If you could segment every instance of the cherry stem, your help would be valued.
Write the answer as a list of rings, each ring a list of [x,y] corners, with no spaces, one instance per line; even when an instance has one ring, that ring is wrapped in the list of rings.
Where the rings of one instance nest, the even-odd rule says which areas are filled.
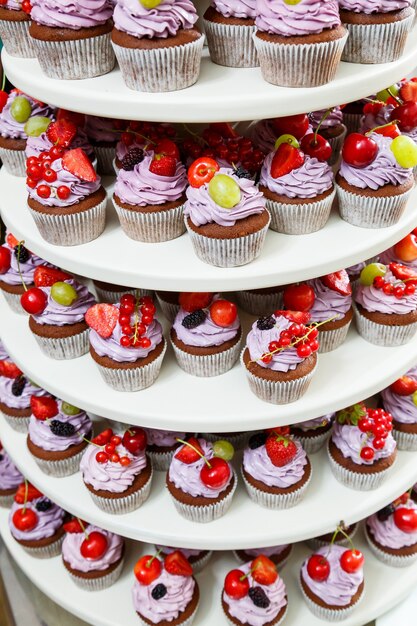
[[[2,85],[1,90],[3,91],[5,90],[6,78],[6,74],[4,70],[3,69]]]
[[[382,129],[398,123],[399,120],[393,120],[385,124],[377,126],[371,129],[365,133],[365,136],[369,136],[374,132],[380,129]]]
[[[356,550],[353,542],[350,536],[346,533],[344,529],[340,526],[338,529],[340,533],[341,534],[347,539],[350,545],[352,550],[354,551]]]
[[[182,125],[186,132],[194,138],[200,145],[204,144],[208,145],[208,142],[202,137],[195,132],[185,123],[182,124]]]
[[[387,90],[390,96],[396,101],[398,105],[402,105],[403,104],[401,100],[395,95],[394,95],[390,89],[391,88],[387,88]]]
[[[162,549],[159,549],[156,554],[151,557],[152,558],[148,560],[145,566],[148,568],[150,568],[152,564],[152,563],[155,559],[159,557],[162,552]]]
[[[327,119],[334,109],[334,107],[332,107],[327,110],[321,119],[319,124],[314,134],[314,145],[316,145],[317,141],[317,136],[322,125],[325,120]]]
[[[211,469],[212,465],[211,465],[206,457],[194,446],[188,442],[179,438],[176,439],[176,440],[181,443],[189,447],[195,451],[205,462],[210,469]]]
[[[22,241],[19,241],[18,246],[17,258],[18,272],[21,279],[22,284],[25,291],[28,291],[28,289],[24,281],[21,270],[20,265],[20,256],[21,246],[25,243],[23,239]]]
[[[98,444],[94,442],[89,440],[84,436],[81,436],[82,440],[86,442],[88,444],[93,445],[99,448],[99,449],[103,449],[105,444],[101,445]]]
[[[28,498],[29,485],[27,480],[26,478],[24,479],[25,489],[24,500],[23,513],[27,512],[26,511],[26,506]]]
[[[89,539],[89,535],[86,531],[86,528],[83,523],[81,519],[79,518],[77,518],[78,521],[87,540]]]

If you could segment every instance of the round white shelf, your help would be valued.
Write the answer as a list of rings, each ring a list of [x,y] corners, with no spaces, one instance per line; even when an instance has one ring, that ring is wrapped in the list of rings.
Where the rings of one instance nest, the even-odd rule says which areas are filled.
[[[70,271],[95,279],[128,286],[171,291],[224,291],[259,288],[299,281],[330,273],[372,257],[398,241],[417,225],[415,206],[417,202],[417,189],[413,192],[405,212],[399,223],[393,227],[373,230],[355,227],[343,221],[334,209],[326,227],[318,232],[303,236],[291,236],[268,231],[265,245],[259,258],[246,266],[228,269],[214,267],[200,261],[195,255],[188,235],[161,244],[147,244],[133,241],[123,233],[111,202],[109,202],[106,229],[98,239],[82,246],[70,247],[59,247],[51,245],[42,239],[27,208],[24,179],[7,174],[3,168],[0,173],[0,209],[3,220],[16,237],[25,240],[28,247],[43,258]],[[106,184],[110,196],[112,192],[111,179],[107,177]]]
[[[7,548],[18,565],[38,588],[55,602],[71,613],[95,626],[137,626],[138,620],[131,601],[131,590],[134,581],[133,568],[142,551],[138,544],[128,543],[128,555],[121,578],[110,588],[93,594],[80,589],[72,582],[59,557],[45,560],[35,559],[26,553],[21,546],[14,541],[8,529],[6,510],[0,510],[0,531]],[[381,615],[401,601],[413,588],[417,581],[417,564],[403,569],[390,568],[382,564],[373,557],[361,536],[357,542],[359,548],[364,550],[366,555],[365,574],[366,598],[349,618],[343,621],[344,626],[361,626]],[[202,573],[197,576],[201,593],[200,605],[194,624],[198,626],[220,626],[227,624],[219,601],[225,573],[238,565],[231,553],[221,553],[214,557]],[[282,570],[281,574],[286,585],[288,594],[288,611],[285,621],[285,626],[324,626],[329,623],[317,618],[309,611],[298,588],[298,578],[300,566],[309,551],[307,546],[301,544],[296,546],[290,561]]]
[[[400,79],[414,69],[417,49],[417,32],[415,28],[410,35],[403,56],[396,62],[377,65],[365,65],[341,63],[334,81],[321,87],[293,89],[274,86],[264,81],[259,68],[249,69],[236,69],[219,66],[211,62],[206,48],[203,56],[200,78],[195,85],[185,90],[167,93],[141,93],[130,90],[125,86],[118,66],[109,74],[92,79],[75,81],[53,80],[43,75],[37,60],[13,58],[3,50],[3,64],[9,80],[17,87],[38,99],[72,110],[90,114],[127,119],[174,122],[199,122],[259,119],[305,112],[306,102],[310,110],[316,110],[362,98],[378,91]]]
[[[375,512],[403,493],[417,478],[417,467],[415,461],[415,453],[399,452],[397,460],[385,482],[379,489],[368,492],[365,499],[360,492],[349,489],[338,483],[331,473],[325,449],[311,457],[313,468],[312,481],[303,500],[295,508],[279,511],[273,511],[257,506],[249,499],[241,479],[231,507],[225,516],[209,524],[198,524],[187,521],[178,514],[165,485],[165,472],[155,472],[149,500],[138,510],[126,515],[116,516],[104,513],[94,505],[84,484],[80,473],[64,478],[49,477],[40,470],[26,446],[26,436],[16,432],[0,417],[0,440],[20,470],[44,493],[59,505],[82,518],[127,537],[148,542],[182,547],[221,550],[271,546],[295,542],[330,532],[343,520],[347,524],[354,523]],[[237,455],[235,466],[238,476],[241,455]]]

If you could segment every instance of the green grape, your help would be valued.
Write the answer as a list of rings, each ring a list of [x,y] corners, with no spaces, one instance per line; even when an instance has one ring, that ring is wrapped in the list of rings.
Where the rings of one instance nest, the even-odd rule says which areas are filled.
[[[25,125],[24,130],[27,136],[34,137],[39,137],[42,133],[46,131],[51,122],[50,118],[39,116],[35,116],[29,118]]]
[[[417,144],[409,137],[404,135],[400,135],[392,140],[390,148],[400,166],[406,168],[414,168],[417,164]]]
[[[388,98],[392,95],[393,96],[397,96],[399,92],[399,87],[395,84],[387,88],[380,91],[376,94],[376,99],[382,102],[387,102]],[[388,92],[390,91],[391,93]]]
[[[72,416],[76,415],[80,413],[80,409],[75,406],[70,404],[66,402],[62,402],[61,409],[64,414]]]
[[[213,448],[214,456],[221,458],[226,461],[232,461],[235,451],[233,445],[229,442],[225,440],[220,440],[213,443]]]
[[[417,407],[417,391],[413,393],[412,398],[413,402]]]
[[[25,123],[29,118],[31,114],[32,110],[31,105],[28,99],[23,96],[17,96],[12,103],[10,109],[12,117],[19,123]]]
[[[70,284],[60,281],[53,284],[51,288],[51,295],[52,299],[59,304],[65,306],[69,306],[77,300],[78,296],[76,290]]]
[[[239,186],[234,179],[227,175],[223,174],[216,174],[211,180],[208,187],[210,197],[220,206],[226,209],[231,209],[239,203],[241,199],[241,194]]]
[[[284,0],[285,4],[290,5],[296,5],[300,2],[302,1],[300,0]]]
[[[279,149],[277,148],[283,143],[287,143],[291,145],[296,148],[300,148],[300,145],[296,137],[290,134],[284,134],[279,137],[278,138],[275,143],[275,149]]]
[[[162,0],[140,0],[140,3],[147,9],[152,9],[156,7],[160,4]]]
[[[384,277],[386,273],[386,269],[387,269],[385,265],[380,263],[371,263],[364,268],[361,272],[360,277],[360,282],[362,285],[371,286],[373,283],[376,276]]]

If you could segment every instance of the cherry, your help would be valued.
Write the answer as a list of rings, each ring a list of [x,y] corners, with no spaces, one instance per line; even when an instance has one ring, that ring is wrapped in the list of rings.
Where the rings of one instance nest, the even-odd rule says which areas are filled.
[[[225,577],[224,586],[225,593],[230,597],[234,599],[239,600],[247,596],[249,591],[250,586],[248,578],[243,571],[238,569],[234,569],[229,572]]]
[[[307,154],[311,157],[315,157],[320,161],[327,161],[331,157],[332,153],[332,148],[330,144],[322,135],[313,133],[309,133],[302,138],[301,143],[301,148],[303,152]]]
[[[12,520],[15,527],[19,530],[23,532],[29,531],[36,527],[38,521],[38,517],[35,511],[29,508],[22,508],[16,510],[13,516]]]
[[[315,300],[315,294],[313,288],[306,283],[288,285],[284,290],[283,297],[285,309],[299,311],[307,311],[311,309]]]
[[[40,288],[36,287],[32,287],[23,293],[20,298],[21,306],[28,314],[33,315],[39,315],[45,310],[47,303],[47,296]]]
[[[8,93],[3,90],[1,90],[0,93],[0,112],[2,111],[7,102],[8,98]],[[7,4],[7,0],[2,0],[0,4],[3,5]]]
[[[330,573],[330,564],[327,558],[320,554],[313,554],[309,559],[307,565],[307,571],[310,577],[313,580],[317,582],[322,582],[326,581],[329,577]]]
[[[98,531],[92,531],[81,544],[80,549],[81,555],[88,560],[96,560],[100,558],[104,555],[106,551],[108,546],[108,542],[106,536]]]
[[[370,461],[374,459],[375,453],[373,449],[368,446],[366,446],[361,450],[360,455],[363,460]]]
[[[4,246],[0,246],[0,274],[4,274],[5,273],[10,269],[11,265],[11,254],[10,249]]]
[[[410,233],[396,244],[395,243],[394,249],[394,253],[401,261],[406,262],[411,262],[417,259],[417,238],[414,233]]]
[[[210,458],[209,465],[205,463],[200,472],[200,477],[203,483],[210,489],[219,490],[226,486],[231,476],[231,472],[229,464],[224,460],[218,457]]]
[[[267,557],[263,555],[260,555],[252,561],[251,566],[252,578],[258,583],[262,585],[270,585],[274,583],[278,577],[275,564]]]
[[[210,307],[210,315],[214,323],[221,327],[227,327],[231,325],[236,319],[237,315],[237,308],[235,304],[226,300],[216,300]]]
[[[399,129],[403,132],[409,132],[413,130],[417,125],[417,102],[411,101],[406,101],[401,105],[397,107],[392,111],[390,115],[390,119],[397,122]]]
[[[397,527],[403,532],[410,534],[417,532],[417,510],[412,508],[400,507],[395,510],[394,515],[394,522]]]
[[[148,586],[161,575],[162,568],[162,564],[160,560],[155,556],[150,555],[146,555],[139,559],[134,568],[134,574],[139,583],[143,585]]]
[[[347,573],[352,574],[356,572],[363,567],[364,561],[364,556],[362,552],[356,549],[349,549],[344,552],[341,556],[340,561],[341,568]]]
[[[210,182],[214,175],[220,168],[218,163],[213,158],[207,157],[201,157],[192,163],[188,170],[188,178],[189,182],[192,187],[198,188],[205,184]]]
[[[294,136],[298,139],[300,139],[305,135],[308,130],[309,126],[309,120],[307,114],[298,114],[284,117],[276,118],[272,120],[272,125],[278,136],[285,134],[290,134]]]
[[[135,426],[131,426],[124,434],[122,439],[123,445],[131,454],[136,455],[145,450],[147,445],[147,437],[146,433],[142,428]]]
[[[376,158],[378,151],[378,145],[372,138],[356,133],[351,133],[346,137],[342,151],[342,157],[346,163],[354,167],[363,168],[371,164]]]
[[[390,386],[391,391],[396,394],[401,396],[405,396],[412,395],[417,389],[417,380],[414,379],[408,376],[404,375],[393,383]]]

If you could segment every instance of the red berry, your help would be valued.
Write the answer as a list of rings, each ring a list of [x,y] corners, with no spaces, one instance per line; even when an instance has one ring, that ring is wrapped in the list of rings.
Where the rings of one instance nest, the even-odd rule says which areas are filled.
[[[383,437],[386,431],[386,427],[384,425],[380,424],[374,424],[372,430],[373,435],[377,438],[382,437]]]
[[[327,558],[320,554],[314,554],[308,559],[307,566],[307,571],[309,575],[314,581],[319,582],[325,582],[329,578],[330,572],[330,564]]]
[[[381,276],[376,276],[374,279],[373,284],[376,289],[382,289],[382,288],[384,284],[384,278]]]
[[[122,327],[130,324],[130,319],[131,319],[130,315],[124,314],[120,314],[118,319],[119,323]]]
[[[109,456],[103,451],[99,451],[96,455],[96,461],[101,464],[103,464],[107,462],[109,458]]]
[[[319,348],[319,342],[315,339],[311,341],[310,340],[309,344],[308,344],[312,352],[316,352]]]
[[[384,438],[374,438],[372,442],[372,444],[375,450],[379,450],[384,448],[385,446],[385,442]]]
[[[233,324],[237,317],[237,308],[235,304],[229,301],[225,300],[216,300],[210,307],[210,316],[214,323],[221,327],[227,327]]]
[[[139,341],[140,343],[140,347],[144,349],[146,349],[150,347],[151,345],[151,340],[147,337],[141,337]]]
[[[26,172],[28,176],[35,180],[40,180],[42,177],[42,169],[37,163],[33,163],[35,164],[28,165]]]
[[[387,295],[392,295],[394,290],[394,286],[390,283],[387,283],[385,282],[382,288],[383,292]]]
[[[115,435],[111,437],[110,443],[116,446],[120,445],[122,443],[122,439],[120,436],[116,435]]]
[[[400,507],[395,510],[394,515],[394,523],[402,532],[410,534],[417,532],[417,510],[412,508]]]
[[[346,138],[343,146],[342,153],[343,160],[350,165],[357,168],[364,168],[371,164],[376,158],[378,151],[378,145],[372,138],[358,133],[351,133]]]
[[[106,551],[108,546],[108,542],[106,536],[102,533],[97,531],[93,531],[85,538],[80,547],[80,552],[83,557],[88,560],[96,560],[100,558],[104,555]]]
[[[120,465],[122,465],[124,467],[128,466],[131,464],[131,460],[129,457],[125,456],[124,456],[120,458]]]
[[[218,457],[213,457],[209,462],[209,466],[205,463],[200,472],[200,477],[204,485],[205,485],[210,489],[214,489],[216,490],[224,488],[227,484],[231,475],[231,470],[229,465],[225,460]]]
[[[401,299],[404,296],[405,292],[405,286],[403,285],[396,285],[393,290],[393,294],[397,299]]]
[[[122,330],[123,334],[128,336],[132,334],[133,334],[134,331],[132,327],[128,325],[124,326],[123,325]]]
[[[11,266],[11,252],[8,248],[4,246],[0,246],[0,275],[5,273],[8,272]]]
[[[142,323],[147,326],[149,326],[153,321],[153,315],[145,314],[146,315],[142,315]]]
[[[135,306],[135,305],[131,303],[127,302],[120,305],[120,309],[119,309],[121,313],[127,315],[131,315],[133,312],[134,314]]]
[[[2,90],[3,91],[0,91],[0,112],[2,111],[7,102],[8,98],[8,93]],[[4,6],[5,5],[7,4],[7,0],[1,0],[0,5]]]
[[[147,443],[147,436],[145,431],[141,428],[137,426],[130,426],[125,432],[122,439],[123,446],[133,455],[135,456],[142,452],[146,449]]]
[[[191,186],[197,188],[205,184],[210,182],[216,172],[220,169],[218,163],[212,158],[204,156],[198,159],[192,163],[188,170],[188,179]]]
[[[415,292],[416,287],[414,285],[410,284],[407,284],[405,288],[405,294],[408,295],[413,295]]]
[[[113,430],[109,428],[103,431],[98,435],[92,439],[92,443],[93,443],[99,446],[103,446],[108,443],[113,435]]]
[[[120,456],[116,453],[115,453],[110,456],[110,461],[113,463],[119,463],[120,459]]]
[[[186,576],[184,577],[192,576],[193,572],[193,569],[191,565],[184,555],[180,550],[176,550],[170,554],[166,555],[164,561],[165,568],[168,573],[174,576]]]
[[[64,200],[68,199],[71,193],[71,189],[68,186],[62,185],[57,188],[57,195],[59,199]]]
[[[288,174],[292,171],[299,168],[303,165],[305,158],[304,154],[302,151],[287,143],[282,143],[278,148],[275,153],[271,163],[271,169],[270,173],[272,178],[276,179]]]
[[[323,162],[328,160],[332,154],[332,149],[331,145],[328,140],[323,137],[322,135],[313,133],[309,133],[302,138],[301,143],[301,149],[307,154],[311,157],[314,157]]]
[[[22,532],[26,532],[31,530],[36,527],[38,521],[38,517],[35,511],[29,508],[20,508],[22,509],[17,509],[13,515],[12,520],[15,527]]]
[[[284,134],[290,134],[294,136],[298,139],[300,139],[307,133],[309,126],[309,120],[307,114],[297,114],[273,119],[272,122],[273,127],[278,136]]]
[[[417,125],[417,102],[411,101],[407,101],[401,105],[396,107],[391,113],[390,117],[393,122],[396,121],[401,132],[407,133],[413,130]]]
[[[369,461],[373,460],[375,453],[373,449],[368,446],[364,446],[366,447],[363,447],[360,453],[361,458],[364,460]]]
[[[63,155],[64,151],[64,150],[61,146],[55,145],[50,148],[49,152],[52,159],[53,160],[55,160],[59,158]]]
[[[268,586],[274,583],[278,577],[275,564],[267,557],[263,555],[260,555],[252,561],[251,566],[252,578],[259,584]]]
[[[179,301],[180,307],[189,313],[196,311],[194,310],[203,309],[208,307],[212,300],[213,294],[209,292],[181,292],[179,296]]]
[[[269,364],[272,360],[273,357],[271,355],[267,354],[266,353],[263,357],[262,355],[261,361],[266,364]]]
[[[21,305],[24,310],[31,315],[39,315],[45,310],[47,303],[47,296],[40,288],[36,287],[32,287],[23,293],[20,299]]]
[[[278,341],[272,341],[271,343],[270,341],[268,348],[270,352],[274,352],[280,348],[279,343]]]
[[[371,432],[372,428],[373,425],[371,420],[365,417],[366,418],[361,418],[358,422],[358,427],[360,431],[365,433],[370,432]]]
[[[42,198],[46,199],[50,197],[51,193],[51,188],[47,185],[41,184],[43,185],[39,185],[37,189],[37,195]]]
[[[50,183],[55,182],[55,181],[57,178],[57,173],[52,169],[45,169],[43,173],[43,178],[46,182]]]
[[[114,444],[110,443],[107,443],[104,448],[105,452],[109,455],[113,454],[115,452],[115,448]]]
[[[307,358],[312,354],[312,350],[309,344],[299,344],[296,349],[297,351],[297,355],[301,358]]]
[[[313,289],[309,284],[304,283],[287,286],[284,290],[283,297],[285,308],[297,311],[307,311],[311,309],[315,300],[315,294]]]
[[[132,133],[128,132],[123,132],[121,135],[121,142],[127,146],[130,146],[134,141],[134,136]]]
[[[265,446],[269,458],[274,466],[279,467],[287,465],[295,456],[297,452],[297,448],[293,440],[280,434],[272,433],[267,439]]]
[[[390,388],[392,392],[398,395],[405,396],[412,395],[417,389],[417,380],[405,375],[390,385]]]
[[[247,596],[249,591],[250,586],[248,578],[243,571],[238,569],[234,569],[227,574],[225,578],[224,584],[224,588],[225,592],[230,598],[234,599],[239,600]]]
[[[136,334],[139,336],[141,336],[145,334],[146,332],[146,327],[144,324],[140,323],[138,323],[136,327]]]
[[[352,574],[356,572],[363,567],[364,561],[364,556],[360,550],[354,549],[344,551],[340,558],[340,564],[342,569],[347,573]]]
[[[119,315],[119,311],[114,305],[110,304],[100,303],[101,304],[96,304],[89,308],[85,314],[85,320],[89,327],[93,329],[103,338],[109,338],[112,334],[116,326]]]
[[[131,338],[127,336],[123,335],[120,340],[120,344],[121,346],[126,348],[131,346],[132,342]]]
[[[28,177],[26,179],[26,184],[29,188],[33,189],[36,187],[37,183],[37,182],[35,179]]]

